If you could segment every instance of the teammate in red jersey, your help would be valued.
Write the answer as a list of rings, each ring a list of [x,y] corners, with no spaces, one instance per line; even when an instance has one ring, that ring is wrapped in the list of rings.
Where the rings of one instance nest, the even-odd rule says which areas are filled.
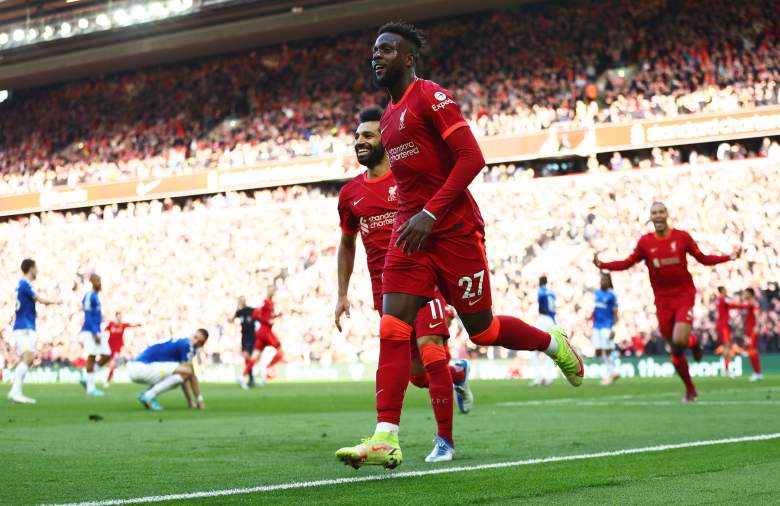
[[[761,371],[759,356],[757,325],[757,314],[760,308],[755,296],[755,292],[753,288],[748,288],[744,290],[744,299],[742,302],[731,304],[731,308],[745,311],[743,324],[746,344],[748,348],[748,354],[753,370],[750,381],[758,381],[763,379],[763,375]]]
[[[691,255],[699,262],[705,265],[714,265],[738,258],[742,252],[739,248],[730,255],[705,255],[687,232],[671,228],[668,223],[668,212],[666,206],[659,201],[652,204],[650,212],[655,231],[644,235],[640,238],[633,252],[623,260],[608,262],[602,262],[596,252],[593,262],[600,269],[616,271],[625,270],[643,260],[647,266],[651,285],[653,290],[660,333],[671,345],[672,363],[685,385],[686,391],[684,401],[691,402],[696,400],[697,392],[691,379],[685,354],[686,348],[692,348],[695,360],[701,360],[701,349],[697,340],[691,333],[696,291],[692,277],[687,268],[687,254]]]
[[[718,295],[716,302],[716,332],[720,341],[720,347],[724,365],[724,374],[730,377],[730,362],[732,354],[732,334],[730,324],[730,313],[733,308],[732,303],[727,296],[726,288],[720,285],[717,289]]]
[[[377,107],[364,110],[360,116],[360,123],[356,131],[356,153],[359,162],[368,170],[349,182],[340,190],[338,208],[342,233],[337,255],[339,292],[335,313],[336,327],[341,330],[340,319],[343,314],[349,315],[350,303],[348,297],[349,281],[353,271],[357,233],[359,232],[366,251],[366,256],[372,284],[374,308],[382,314],[382,273],[397,209],[396,184],[380,139],[379,122],[383,111]],[[449,336],[445,303],[439,294],[420,310],[414,324],[414,336],[412,340],[412,361],[410,382],[421,388],[428,388],[438,429],[434,450],[426,459],[427,463],[453,460],[455,453],[452,431],[453,409],[453,384],[458,395],[458,405],[463,413],[470,411],[473,401],[467,380],[468,362],[464,360],[449,366],[449,352],[446,341]]]
[[[111,356],[110,368],[104,386],[108,388],[113,376],[121,350],[124,344],[124,334],[126,329],[140,326],[140,324],[132,324],[123,322],[121,312],[115,312],[115,319],[107,324],[105,329],[109,334],[108,342]]]
[[[387,153],[397,185],[398,210],[383,273],[383,315],[380,322],[380,350],[376,384],[377,424],[374,435],[361,444],[336,451],[337,459],[357,467],[366,463],[394,468],[403,461],[398,436],[401,411],[410,369],[410,338],[419,309],[433,298],[437,285],[446,300],[454,307],[473,342],[483,346],[497,345],[516,350],[542,350],[551,355],[572,384],[580,386],[584,372],[582,361],[568,342],[564,330],[555,326],[548,334],[512,316],[493,317],[489,274],[484,245],[484,224],[478,207],[467,187],[484,167],[484,159],[479,146],[452,95],[434,82],[416,78],[415,68],[424,40],[415,27],[404,23],[389,23],[381,27],[373,47],[372,66],[377,84],[388,91],[391,100],[380,121],[381,139]]]
[[[245,379],[249,374],[256,363],[260,362],[260,382],[263,384],[268,377],[268,370],[282,360],[284,357],[281,344],[277,336],[273,331],[273,322],[279,315],[274,312],[273,296],[276,290],[272,287],[268,290],[268,294],[261,307],[255,308],[252,314],[252,318],[260,323],[255,335],[255,348],[253,354],[247,362],[242,377],[242,387],[248,383]],[[275,349],[275,353],[270,361],[266,361],[262,353],[265,348],[270,346]]]

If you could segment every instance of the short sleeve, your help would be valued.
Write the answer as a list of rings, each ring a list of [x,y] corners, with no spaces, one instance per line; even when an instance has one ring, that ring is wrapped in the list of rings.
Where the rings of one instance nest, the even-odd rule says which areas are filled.
[[[30,283],[24,283],[23,282],[21,291],[24,296],[32,300],[35,298],[35,293]]]
[[[340,227],[343,233],[347,235],[354,235],[358,232],[359,223],[357,218],[352,211],[350,204],[343,190],[339,193],[338,210],[340,221]]]
[[[426,109],[426,114],[435,128],[438,132],[443,140],[446,140],[453,132],[462,127],[469,127],[462,113],[460,108],[449,91],[433,83],[428,82],[421,90],[423,102],[429,106]]]

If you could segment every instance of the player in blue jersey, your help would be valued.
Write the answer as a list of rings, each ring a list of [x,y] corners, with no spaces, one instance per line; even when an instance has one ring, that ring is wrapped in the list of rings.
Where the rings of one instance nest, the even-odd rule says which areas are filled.
[[[539,287],[537,292],[538,316],[536,327],[544,332],[548,332],[552,327],[556,325],[556,297],[553,291],[548,287],[548,277],[544,275],[539,277]],[[548,386],[552,384],[557,374],[555,367],[547,360],[542,357],[542,352],[531,352],[531,367],[534,371],[531,386]]]
[[[148,409],[157,411],[162,410],[156,399],[158,395],[177,386],[181,385],[185,397],[190,408],[204,409],[205,406],[198,379],[193,367],[192,360],[196,350],[204,345],[209,336],[207,330],[200,328],[189,338],[173,338],[150,345],[128,365],[128,374],[133,382],[151,385],[148,389],[138,395],[138,401]],[[193,403],[193,394],[195,399]]]
[[[96,396],[104,396],[103,391],[96,388],[95,383],[96,366],[101,367],[110,361],[111,355],[107,333],[102,331],[102,309],[99,294],[102,287],[100,275],[92,273],[89,279],[92,289],[85,294],[82,299],[82,309],[84,313],[84,321],[79,335],[83,341],[85,354],[87,355],[86,364],[86,371],[84,384],[87,395]]]
[[[601,385],[609,385],[619,378],[619,374],[613,369],[612,354],[614,347],[614,332],[613,328],[618,318],[618,307],[617,298],[614,292],[610,273],[603,272],[601,276],[599,289],[595,291],[595,303],[592,317],[593,325],[592,341],[597,357],[601,357],[604,363]]]
[[[10,401],[18,403],[35,404],[35,400],[24,395],[22,390],[24,379],[33,362],[36,349],[36,303],[39,302],[46,305],[53,304],[60,304],[60,301],[43,298],[34,291],[31,283],[37,278],[37,267],[35,261],[31,259],[24,259],[21,264],[21,268],[23,275],[18,284],[16,290],[15,316],[13,328],[13,333],[16,343],[16,350],[20,360],[14,371],[12,382],[12,387],[7,396]]]

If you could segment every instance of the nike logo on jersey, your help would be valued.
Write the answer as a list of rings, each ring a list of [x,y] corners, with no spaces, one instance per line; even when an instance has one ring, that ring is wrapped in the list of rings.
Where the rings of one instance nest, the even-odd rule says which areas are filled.
[[[442,324],[444,322],[439,322],[435,324],[428,324],[429,328],[432,329]]]
[[[365,196],[353,202],[353,206],[357,206],[362,200],[366,198]]]
[[[468,304],[470,306],[472,306],[479,302],[483,297],[481,297],[472,301],[469,301]]]

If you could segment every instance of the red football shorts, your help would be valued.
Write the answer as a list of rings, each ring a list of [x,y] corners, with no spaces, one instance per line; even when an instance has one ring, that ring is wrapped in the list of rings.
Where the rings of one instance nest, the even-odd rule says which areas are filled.
[[[435,298],[429,301],[421,308],[414,323],[414,337],[435,336],[440,336],[449,337],[449,333],[445,317],[445,313],[446,303],[441,295],[437,293]]]
[[[437,285],[445,299],[461,314],[473,314],[492,308],[491,289],[487,259],[485,253],[484,236],[480,233],[451,237],[430,237],[421,252],[416,252],[411,255],[404,254],[402,249],[394,246],[397,236],[394,231],[383,272],[383,293],[402,293],[434,299],[434,290]]]
[[[109,340],[109,348],[112,356],[118,355],[120,353],[123,346],[123,342],[121,341],[113,341]]]
[[[267,345],[277,349],[281,348],[280,342],[270,327],[262,325],[261,326],[256,333],[255,350],[262,351]]]
[[[716,331],[720,339],[721,344],[726,344],[731,342],[732,335],[730,327],[728,323],[722,324],[724,323],[718,323],[716,327]]]
[[[666,300],[662,299],[656,299],[656,310],[660,333],[664,339],[671,340],[673,336],[673,331],[675,323],[682,323],[693,324],[693,309],[695,301],[694,298],[685,297],[685,298],[670,299]]]

